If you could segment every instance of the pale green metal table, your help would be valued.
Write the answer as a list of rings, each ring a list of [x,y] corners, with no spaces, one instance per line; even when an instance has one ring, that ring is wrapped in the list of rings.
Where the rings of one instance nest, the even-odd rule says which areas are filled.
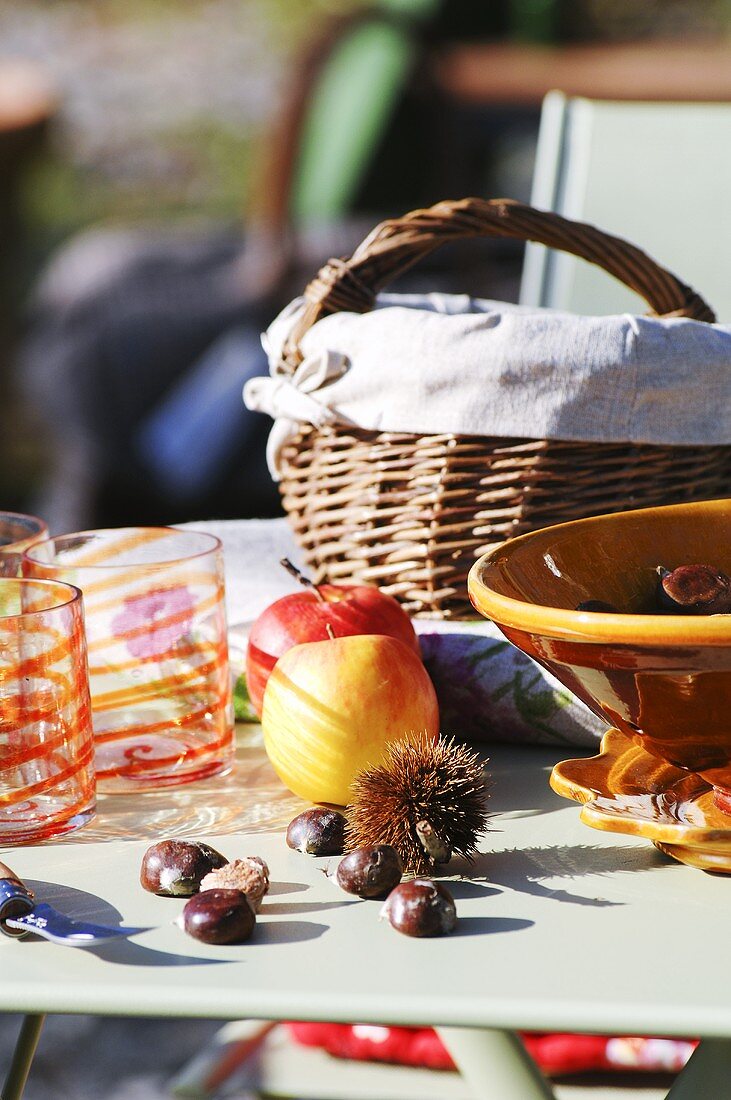
[[[580,823],[578,806],[558,798],[547,785],[551,765],[564,753],[534,748],[490,747],[492,829],[483,843],[483,854],[466,877],[452,882],[460,919],[457,933],[439,940],[408,940],[377,919],[381,903],[350,899],[321,873],[327,862],[288,850],[282,830],[303,804],[282,788],[265,760],[258,727],[241,728],[237,768],[230,776],[170,792],[101,798],[98,821],[67,839],[42,846],[0,849],[0,855],[46,899],[71,916],[148,928],[136,937],[94,949],[66,949],[38,940],[0,938],[0,992],[2,1011],[27,1014],[1,1100],[20,1097],[45,1013],[184,1017],[286,1019],[436,1025],[478,1100],[532,1100],[553,1095],[515,1035],[515,1029],[703,1037],[703,1041],[670,1092],[673,1100],[731,1094],[731,959],[727,946],[731,881],[670,861],[644,840],[593,831]],[[137,882],[142,854],[152,840],[171,835],[205,838],[230,858],[260,854],[270,865],[272,883],[251,942],[235,947],[210,947],[191,940],[173,922],[184,902],[145,894]]]

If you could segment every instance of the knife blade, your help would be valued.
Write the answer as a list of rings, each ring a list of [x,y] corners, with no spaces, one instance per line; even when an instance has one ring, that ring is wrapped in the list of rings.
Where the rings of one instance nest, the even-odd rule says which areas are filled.
[[[92,946],[118,937],[128,937],[145,930],[141,928],[108,926],[70,919],[49,905],[35,900],[33,892],[8,866],[0,862],[0,931],[10,937],[22,937],[32,933],[63,946]]]

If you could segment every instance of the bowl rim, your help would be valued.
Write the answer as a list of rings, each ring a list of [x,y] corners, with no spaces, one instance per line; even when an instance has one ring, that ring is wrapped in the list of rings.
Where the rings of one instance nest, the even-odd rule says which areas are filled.
[[[731,614],[709,616],[689,615],[583,612],[533,603],[500,594],[491,587],[486,575],[498,568],[502,559],[512,554],[517,546],[569,527],[574,528],[604,520],[611,516],[634,517],[647,513],[711,509],[712,513],[727,510],[731,521],[731,497],[712,500],[636,509],[573,520],[534,530],[506,541],[480,557],[470,569],[467,583],[470,600],[478,612],[498,625],[560,640],[569,639],[585,642],[679,645],[731,646]]]

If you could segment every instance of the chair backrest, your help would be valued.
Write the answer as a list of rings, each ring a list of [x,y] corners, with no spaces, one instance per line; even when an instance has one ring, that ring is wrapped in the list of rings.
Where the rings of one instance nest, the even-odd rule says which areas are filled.
[[[543,102],[531,204],[599,227],[633,242],[703,295],[722,322],[731,323],[731,103],[681,103],[592,101],[551,92]],[[583,314],[644,313],[647,307],[634,293],[591,264],[532,244],[526,251],[520,302],[569,310]]]

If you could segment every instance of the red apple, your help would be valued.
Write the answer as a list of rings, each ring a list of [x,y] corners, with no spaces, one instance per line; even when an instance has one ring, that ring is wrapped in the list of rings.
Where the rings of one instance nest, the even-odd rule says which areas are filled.
[[[264,691],[270,674],[280,656],[295,645],[362,634],[382,634],[401,640],[420,658],[419,643],[410,619],[397,601],[374,586],[360,585],[314,585],[299,577],[307,587],[281,598],[269,606],[253,624],[248,640],[246,660],[246,677],[251,704],[257,715],[261,716]],[[298,572],[288,565],[291,572]]]
[[[439,714],[435,690],[420,658],[403,641],[384,635],[359,635],[297,645],[282,655],[271,674],[264,695],[262,721],[265,747],[271,763],[284,784],[301,798],[317,803],[348,804],[352,780],[362,769],[382,763],[387,743],[399,740],[414,740],[426,733],[435,740],[439,733]]]

